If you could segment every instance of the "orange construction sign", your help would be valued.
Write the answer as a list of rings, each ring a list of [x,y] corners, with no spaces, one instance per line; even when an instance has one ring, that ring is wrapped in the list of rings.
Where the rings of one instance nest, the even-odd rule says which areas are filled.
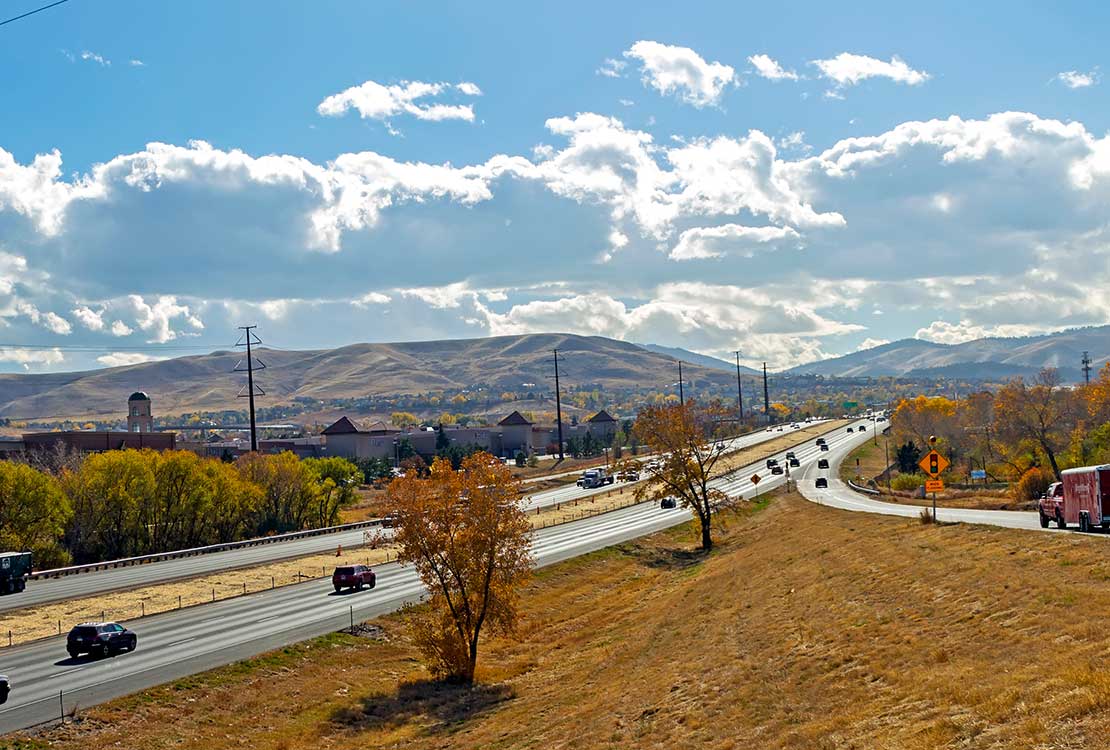
[[[935,479],[950,465],[949,461],[936,451],[932,450],[919,461],[919,465],[926,474]]]
[[[757,474],[753,474],[750,480],[753,485],[758,484],[759,481],[761,481],[761,477]]]
[[[941,492],[944,488],[944,484],[942,480],[931,480],[933,479],[925,481],[925,488],[926,492]]]

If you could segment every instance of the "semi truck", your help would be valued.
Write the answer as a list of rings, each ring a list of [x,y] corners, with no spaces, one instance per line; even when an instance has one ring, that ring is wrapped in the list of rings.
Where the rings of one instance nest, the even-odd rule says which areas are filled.
[[[27,576],[32,572],[32,556],[30,552],[2,552],[0,556],[0,595],[22,592],[25,588]]]
[[[1040,526],[1047,527],[1053,520],[1062,529],[1074,523],[1082,532],[1092,531],[1095,527],[1110,528],[1110,464],[1069,469],[1061,472],[1061,482],[1052,484],[1039,503]]]
[[[586,470],[579,479],[576,484],[580,487],[589,489],[599,487],[605,484],[613,484],[614,478],[603,468]]]

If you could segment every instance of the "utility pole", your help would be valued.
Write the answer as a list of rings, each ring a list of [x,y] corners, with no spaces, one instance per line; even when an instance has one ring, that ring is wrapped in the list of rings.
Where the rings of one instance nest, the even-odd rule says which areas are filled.
[[[684,406],[683,374],[682,371],[682,362],[680,359],[678,362],[679,379],[678,383],[680,392],[680,405]]]
[[[554,349],[554,362],[556,393],[558,445],[560,462],[565,459],[564,455],[563,432],[561,416],[561,403],[559,377],[558,362],[558,350]]]
[[[255,409],[255,396],[256,390],[253,379],[253,374],[255,367],[252,351],[252,344],[259,344],[263,342],[252,332],[256,325],[239,326],[239,330],[244,330],[244,334],[236,346],[246,346],[246,370],[248,378],[246,395],[240,390],[239,397],[247,396],[249,404],[249,416],[251,443],[251,452],[258,451]],[[237,372],[242,372],[242,360],[233,370]],[[259,359],[257,369],[265,369],[265,364]],[[257,390],[259,395],[266,395],[260,386]]]
[[[1084,372],[1086,385],[1089,385],[1091,368],[1091,359],[1088,351],[1084,351],[1082,357],[1082,371]]]
[[[765,406],[765,418],[768,424],[770,423],[769,398],[767,371],[766,361],[763,364],[763,386]]]
[[[735,353],[736,359],[737,383],[739,418],[742,422],[744,414],[743,413],[743,400],[741,380],[740,357],[740,352],[738,349]]]

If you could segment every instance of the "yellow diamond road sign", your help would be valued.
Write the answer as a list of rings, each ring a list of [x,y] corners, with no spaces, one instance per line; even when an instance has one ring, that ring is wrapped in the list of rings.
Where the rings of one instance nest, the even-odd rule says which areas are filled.
[[[921,459],[919,465],[926,474],[935,479],[949,466],[949,461],[936,451],[932,450]]]

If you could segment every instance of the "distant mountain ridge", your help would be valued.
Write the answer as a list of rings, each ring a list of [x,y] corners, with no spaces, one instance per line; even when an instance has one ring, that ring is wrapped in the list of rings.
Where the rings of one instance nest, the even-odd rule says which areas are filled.
[[[662,354],[684,362],[696,364],[709,368],[736,373],[736,364],[718,358],[677,347],[670,347],[654,344],[637,343],[636,345],[655,353]],[[761,375],[761,372],[741,364],[740,370],[742,374],[751,375]]]
[[[600,337],[565,334],[530,334],[473,339],[392,343],[359,343],[334,349],[295,351],[260,348],[255,351],[268,367],[256,376],[267,393],[264,405],[288,404],[299,397],[324,400],[463,389],[483,384],[499,391],[552,391],[553,349],[559,349],[562,387],[596,384],[608,388],[638,385],[658,389],[670,388],[677,376],[673,358],[627,342]],[[0,417],[55,419],[78,417],[123,416],[128,395],[138,389],[150,393],[156,414],[177,414],[200,410],[242,409],[245,402],[237,397],[246,379],[231,371],[243,356],[241,352],[219,352],[81,372],[34,374],[0,374]],[[689,381],[732,382],[727,373],[691,362],[683,371]]]
[[[1072,329],[1045,335],[1006,338],[996,337],[978,339],[958,344],[945,344],[916,339],[904,339],[842,356],[794,367],[787,374],[815,374],[833,377],[875,377],[888,376],[961,378],[966,379],[1008,379],[1018,376],[1029,376],[1046,367],[1057,368],[1065,382],[1082,381],[1081,358],[1084,351],[1089,352],[1094,373],[1110,359],[1110,325]]]

